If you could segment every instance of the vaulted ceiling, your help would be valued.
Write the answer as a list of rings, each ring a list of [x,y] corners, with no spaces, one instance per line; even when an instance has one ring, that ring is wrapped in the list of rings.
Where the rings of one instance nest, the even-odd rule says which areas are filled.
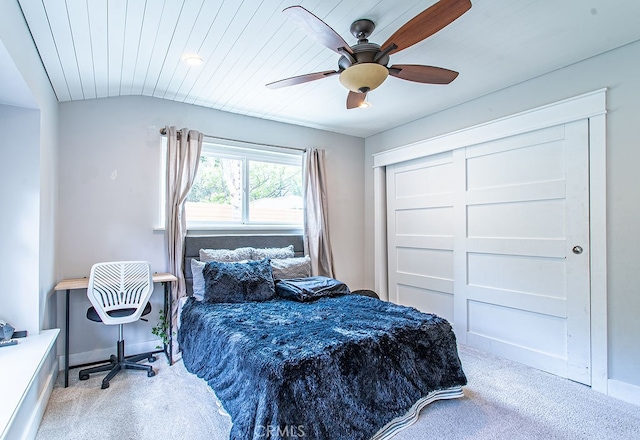
[[[59,102],[127,95],[153,96],[251,116],[329,130],[364,137],[398,126],[435,112],[543,74],[640,39],[640,0],[472,0],[473,7],[456,21],[420,43],[391,56],[391,64],[424,64],[448,68],[461,73],[449,86],[420,84],[391,77],[368,95],[369,109],[345,109],[347,91],[336,76],[277,90],[265,88],[266,83],[306,73],[337,69],[339,55],[318,43],[280,11],[297,3],[314,13],[352,45],[357,41],[348,31],[353,20],[367,17],[377,25],[369,41],[381,44],[409,19],[434,4],[436,0],[300,0],[167,0],[18,0]],[[185,54],[197,54],[205,63],[192,67],[184,61]]]

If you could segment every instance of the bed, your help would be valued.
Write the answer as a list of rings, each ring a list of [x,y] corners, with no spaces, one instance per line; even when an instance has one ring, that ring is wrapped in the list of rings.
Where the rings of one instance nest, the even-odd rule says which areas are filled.
[[[278,282],[276,292],[284,286],[306,286],[320,281],[339,286],[330,292],[325,288],[318,297],[287,297],[284,293],[261,301],[215,302],[187,299],[182,306],[178,339],[186,369],[207,381],[232,421],[230,440],[299,438],[360,440],[388,438],[416,419],[421,408],[433,400],[461,397],[466,380],[457,352],[455,336],[448,322],[440,317],[366,296],[350,293],[347,287],[337,281],[311,278]],[[186,260],[197,256],[189,246],[232,249],[244,246],[281,246],[284,242],[294,244],[296,255],[302,254],[301,239],[297,236],[279,236],[255,240],[245,237],[220,243],[220,239],[200,237],[187,245]],[[211,263],[205,271],[215,267],[219,263]],[[250,264],[264,267],[265,261]]]

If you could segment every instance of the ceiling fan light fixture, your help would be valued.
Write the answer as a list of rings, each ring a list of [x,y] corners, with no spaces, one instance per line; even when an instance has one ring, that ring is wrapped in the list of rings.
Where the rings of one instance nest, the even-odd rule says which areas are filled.
[[[387,67],[376,63],[364,63],[353,65],[341,72],[339,78],[341,83],[349,90],[358,93],[367,92],[376,88],[384,82],[389,73]]]

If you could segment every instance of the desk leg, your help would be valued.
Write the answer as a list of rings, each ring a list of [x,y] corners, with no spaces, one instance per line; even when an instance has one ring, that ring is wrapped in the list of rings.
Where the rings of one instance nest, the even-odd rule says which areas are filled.
[[[173,337],[172,314],[173,308],[172,303],[173,301],[172,296],[172,292],[171,283],[167,283],[168,285],[168,291],[169,303],[168,301],[169,317],[169,365],[173,365]]]
[[[164,282],[164,315],[168,322],[168,339],[169,343],[164,345],[164,351],[170,366],[173,365],[172,340],[172,331],[173,333],[172,325],[172,299],[171,282]]]
[[[70,317],[70,289],[67,289],[65,299],[65,351],[64,374],[64,388],[68,387],[69,373],[69,339],[70,331],[69,327]]]

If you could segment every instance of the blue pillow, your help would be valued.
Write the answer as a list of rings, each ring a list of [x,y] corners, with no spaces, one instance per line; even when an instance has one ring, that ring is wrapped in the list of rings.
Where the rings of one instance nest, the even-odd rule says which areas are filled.
[[[335,279],[321,276],[316,276],[312,277],[276,280],[276,289],[277,295],[283,298],[304,302],[312,301],[322,297],[350,294],[348,286],[342,282]]]
[[[269,259],[250,261],[245,263],[233,262],[220,262],[214,261],[206,263],[203,273],[205,288],[203,301],[215,303],[238,303],[250,301],[264,301],[275,297],[275,290],[272,270]]]

